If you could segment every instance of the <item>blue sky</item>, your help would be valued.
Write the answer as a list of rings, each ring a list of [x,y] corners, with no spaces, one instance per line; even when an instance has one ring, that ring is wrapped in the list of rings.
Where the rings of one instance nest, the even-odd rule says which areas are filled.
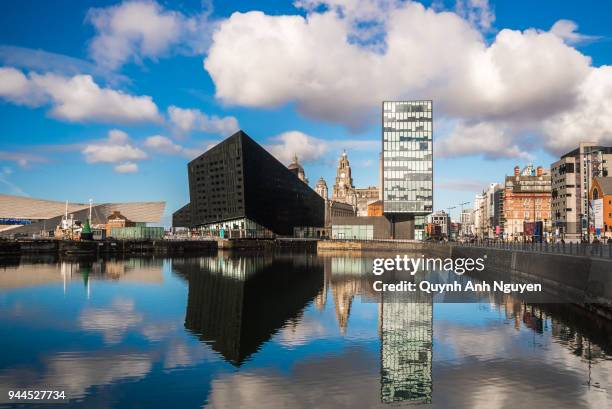
[[[332,186],[338,154],[347,149],[357,187],[377,184],[381,99],[434,99],[435,209],[442,209],[472,199],[488,182],[501,182],[516,164],[534,163],[546,166],[583,139],[612,144],[612,48],[611,6],[601,2],[491,2],[476,0],[414,3],[397,0],[304,0],[294,1],[67,2],[0,2],[0,192],[59,200],[108,202],[113,201],[166,200],[168,215],[188,201],[186,163],[239,126],[286,163],[295,151],[303,160],[312,187],[320,175]]]

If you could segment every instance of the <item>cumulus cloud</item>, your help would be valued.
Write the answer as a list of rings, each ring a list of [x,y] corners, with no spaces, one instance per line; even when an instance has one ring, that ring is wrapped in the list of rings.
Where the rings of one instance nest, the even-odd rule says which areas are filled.
[[[527,151],[522,150],[519,143],[514,142],[510,133],[506,131],[502,128],[489,123],[478,123],[471,125],[467,125],[463,123],[459,123],[453,129],[449,135],[435,141],[434,148],[435,155],[439,157],[464,156],[479,154],[489,159],[510,158],[521,158],[530,159],[531,157]]]
[[[207,44],[210,31],[215,24],[207,19],[212,8],[204,2],[204,11],[194,16],[187,16],[179,12],[166,9],[155,1],[143,0],[127,1],[120,4],[103,8],[94,8],[88,12],[87,21],[93,25],[96,33],[89,46],[90,55],[101,66],[111,69],[115,69],[130,61],[139,62],[146,58],[153,59],[168,54],[172,51],[176,51],[190,53],[203,52]]]
[[[165,154],[172,154],[184,156],[188,158],[193,158],[204,151],[193,148],[188,148],[178,144],[173,141],[169,138],[161,135],[154,135],[145,139],[144,146],[154,151]]]
[[[336,151],[349,147],[353,150],[367,150],[375,153],[380,147],[380,141],[368,140],[326,140],[309,135],[299,131],[293,130],[281,134],[271,138],[265,148],[269,151],[280,161],[287,164],[293,161],[294,155],[297,155],[300,163],[313,162],[319,160],[327,154]]]
[[[134,173],[138,172],[138,168],[139,169],[137,164],[133,162],[126,162],[115,166],[114,169],[117,173]]]
[[[541,135],[541,145],[547,149],[571,149],[584,135],[603,134],[604,129],[598,130],[595,118],[585,119],[585,127],[579,132],[562,132],[569,136],[560,147],[541,126],[554,118],[579,117],[584,109],[583,101],[591,99],[593,108],[606,102],[585,94],[591,81],[607,87],[605,79],[609,74],[605,67],[596,68],[591,65],[591,59],[569,45],[584,38],[571,23],[560,21],[549,31],[530,29],[522,31],[502,29],[488,42],[480,32],[492,27],[494,14],[488,2],[483,0],[460,1],[456,12],[432,10],[416,2],[351,0],[302,0],[295,3],[306,10],[305,15],[267,15],[258,11],[235,13],[219,24],[204,64],[216,87],[216,96],[225,103],[249,107],[276,107],[292,103],[300,113],[310,118],[343,124],[354,131],[378,122],[381,100],[433,99],[436,116],[462,122],[464,128],[475,128],[480,132],[491,131],[486,141],[503,149],[502,153],[484,153],[491,158],[510,155],[521,156],[531,147],[524,135]],[[367,18],[361,11],[373,6],[372,20],[381,32],[368,41],[353,41],[363,27],[355,22]],[[466,132],[458,132],[471,143],[462,142],[458,154],[479,153],[483,148],[477,145],[485,137]],[[364,24],[365,38],[370,35],[371,26]],[[382,46],[371,47],[371,42],[383,42]],[[453,155],[452,148],[446,154]]]
[[[595,36],[582,34],[578,32],[578,25],[574,22],[570,20],[566,20],[562,19],[554,23],[550,30],[551,33],[556,35],[562,39],[567,43],[572,45],[590,42],[595,41],[601,38],[600,36]]]
[[[30,73],[26,75],[21,71],[11,67],[0,67],[0,97],[17,104],[31,106],[51,105],[50,115],[56,118],[72,122],[103,122],[107,123],[154,122],[162,121],[157,108],[150,96],[133,96],[114,89],[100,87],[90,75],[76,75],[72,77],[66,77],[50,73],[44,74]]]
[[[456,5],[456,9],[457,13],[466,19],[474,26],[484,31],[490,30],[495,19],[495,14],[490,5],[488,0],[457,0]]]
[[[82,151],[87,163],[108,163],[115,164],[114,170],[119,173],[133,173],[138,171],[138,166],[134,161],[142,160],[147,158],[147,154],[142,150],[131,143],[128,136],[125,132],[116,129],[110,131],[106,140],[99,141],[87,144]]]
[[[297,155],[302,163],[315,161],[321,157],[328,150],[324,141],[319,139],[298,131],[289,131],[272,138],[270,142],[266,147],[278,160],[284,163],[288,163],[292,162],[294,155]]]
[[[4,45],[0,45],[0,64],[13,67],[43,72],[52,72],[56,74],[67,76],[73,76],[79,74],[88,73],[93,75],[97,78],[103,78],[108,84],[113,84],[130,83],[129,78],[125,76],[86,60],[38,49],[34,49],[23,47]]]
[[[182,134],[186,134],[195,131],[218,134],[224,136],[228,136],[239,129],[238,121],[234,116],[219,117],[214,115],[210,116],[196,109],[190,109],[180,108],[173,105],[168,108],[169,121],[177,133]]]

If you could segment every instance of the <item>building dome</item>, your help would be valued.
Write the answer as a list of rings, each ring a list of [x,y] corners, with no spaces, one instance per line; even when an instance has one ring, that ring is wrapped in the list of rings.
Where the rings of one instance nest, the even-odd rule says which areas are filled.
[[[299,164],[297,155],[294,155],[293,162],[290,164],[289,164],[287,168],[290,170],[295,171],[304,171],[303,167]]]
[[[299,164],[297,155],[294,155],[293,162],[287,166],[288,170],[295,174],[297,177],[305,183],[308,184],[308,179],[306,178],[304,168]]]
[[[318,187],[323,187],[323,186],[327,187],[327,185],[325,181],[322,176],[321,176],[317,182],[316,185]]]

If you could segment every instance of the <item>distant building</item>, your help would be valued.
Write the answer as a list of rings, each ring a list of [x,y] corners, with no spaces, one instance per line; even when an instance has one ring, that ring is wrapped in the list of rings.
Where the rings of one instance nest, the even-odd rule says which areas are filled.
[[[425,216],[433,212],[433,130],[432,101],[385,101],[382,105],[383,181],[383,203],[384,213],[392,222],[394,226],[400,223],[409,223],[412,227],[413,233],[410,238],[422,238]]]
[[[346,203],[355,206],[357,201],[354,189],[353,181],[350,164],[346,151],[343,151],[338,163],[336,177],[332,192],[332,200],[337,202]]]
[[[383,216],[383,204],[382,200],[379,200],[368,204],[367,209],[367,216]]]
[[[293,162],[286,167],[293,173],[302,181],[307,184],[309,184],[309,180],[306,177],[305,172],[303,166],[299,163],[297,155],[294,155]]]
[[[473,209],[469,208],[465,208],[461,211],[460,218],[461,227],[460,236],[470,236],[474,234],[474,213]]]
[[[480,238],[492,238],[500,236],[503,232],[504,220],[503,210],[504,206],[503,200],[504,194],[504,187],[498,183],[490,183],[488,187],[484,189],[482,193],[475,196],[474,204],[474,208],[471,215],[472,223],[469,228],[474,236]]]
[[[90,210],[90,203],[72,203],[0,194],[0,236],[28,236],[44,234],[53,235],[57,226],[62,225],[62,220],[68,213],[68,219],[78,222],[83,222],[89,218]],[[108,216],[117,211],[135,223],[149,224],[160,224],[165,207],[165,201],[157,202],[100,203],[91,203],[91,226],[106,224]]]
[[[315,190],[325,201],[325,222],[324,226],[329,230],[334,220],[339,217],[351,217],[356,216],[355,207],[349,204],[328,199],[328,189],[325,180],[321,177],[317,182]]]
[[[106,228],[106,236],[111,238],[111,230],[114,228],[119,228],[135,226],[135,223],[131,221],[126,217],[122,215],[120,211],[115,211],[107,217]]]
[[[375,202],[379,200],[379,189],[375,186],[370,186],[366,188],[358,188],[354,189],[356,200],[357,216],[368,216],[368,205]]]
[[[612,237],[612,177],[595,177],[592,182],[591,186],[590,197],[591,204],[590,209],[592,216],[594,232],[596,236],[608,238]]]
[[[441,226],[441,233],[443,237],[451,237],[451,230],[450,232],[451,224],[451,219],[449,214],[442,210],[433,213],[427,216],[427,223]]]
[[[523,235],[523,228],[524,222],[542,221],[545,227],[545,231],[550,231],[551,219],[551,177],[544,170],[541,166],[536,168],[530,165],[521,170],[517,165],[514,169],[514,175],[505,177],[505,182],[503,199],[504,227],[505,236],[509,238],[515,238]]]
[[[577,240],[586,235],[588,223],[587,219],[588,211],[588,193],[590,189],[590,183],[594,177],[605,177],[609,175],[610,164],[612,160],[612,147],[599,146],[591,142],[581,142],[577,148],[561,156],[560,160],[551,165],[552,189],[551,187],[552,202],[551,207],[554,232],[565,239]]]
[[[346,151],[343,151],[338,162],[336,178],[332,190],[332,200],[336,202],[349,204],[355,207],[357,216],[367,216],[367,205],[379,199],[380,191],[378,187],[374,186],[369,186],[366,188],[357,188],[354,186],[351,167]]]
[[[485,233],[487,230],[485,221],[486,219],[485,214],[485,210],[486,194],[482,193],[475,195],[473,214],[473,233],[475,237],[481,238],[485,237]]]
[[[288,169],[243,131],[239,131],[188,163],[190,201],[189,205],[178,210],[173,216],[173,226],[199,229],[205,235],[228,237],[270,237],[274,235],[293,235],[296,227],[323,227],[325,220],[324,199],[299,178],[299,168],[297,173]],[[185,226],[185,221],[189,221],[189,225]]]

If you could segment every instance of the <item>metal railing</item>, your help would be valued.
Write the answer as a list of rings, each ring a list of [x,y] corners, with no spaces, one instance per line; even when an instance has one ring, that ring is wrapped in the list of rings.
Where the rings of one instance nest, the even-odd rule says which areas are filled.
[[[612,243],[570,243],[558,242],[554,243],[542,242],[513,242],[497,240],[481,240],[483,241],[465,242],[453,242],[452,244],[458,246],[490,248],[519,251],[549,253],[582,256],[604,258],[612,258]]]

